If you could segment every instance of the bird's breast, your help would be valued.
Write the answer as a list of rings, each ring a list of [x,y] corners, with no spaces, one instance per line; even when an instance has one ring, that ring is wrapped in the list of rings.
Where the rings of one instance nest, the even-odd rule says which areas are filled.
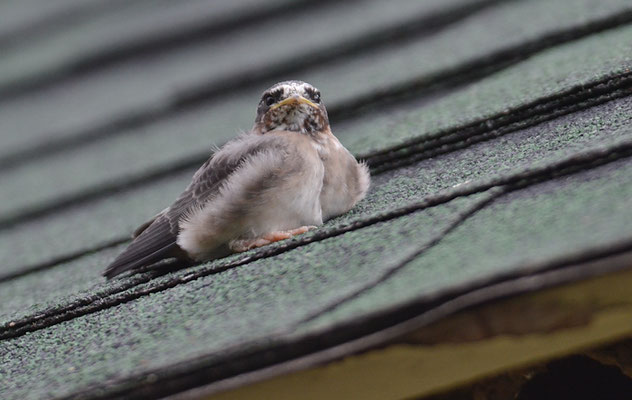
[[[363,196],[366,189],[363,189],[361,196],[358,196],[358,176],[365,173],[352,155],[334,138],[331,142],[321,154],[324,169],[323,184],[320,196],[321,207],[323,216],[323,221],[344,213],[351,209],[359,199]]]

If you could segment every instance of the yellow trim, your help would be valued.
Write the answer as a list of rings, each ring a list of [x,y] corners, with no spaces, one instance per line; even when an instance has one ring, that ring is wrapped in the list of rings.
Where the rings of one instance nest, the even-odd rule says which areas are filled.
[[[557,308],[564,307],[571,313],[580,310],[589,315],[581,325],[559,329],[549,332],[514,335],[501,334],[477,341],[430,345],[408,344],[395,344],[385,348],[367,352],[321,366],[281,376],[212,396],[213,399],[229,400],[244,399],[349,399],[353,398],[372,399],[398,399],[425,395],[477,380],[501,372],[584,350],[632,335],[632,272],[623,272],[500,301],[488,306],[501,310],[508,305],[521,303],[527,306],[543,307],[555,303]],[[444,319],[459,318],[468,313],[479,312],[484,306]]]
[[[295,104],[299,103],[306,104],[310,106],[318,109],[319,108],[316,104],[309,100],[301,96],[296,95],[285,99],[275,104],[270,107],[270,110],[273,110],[287,104]]]

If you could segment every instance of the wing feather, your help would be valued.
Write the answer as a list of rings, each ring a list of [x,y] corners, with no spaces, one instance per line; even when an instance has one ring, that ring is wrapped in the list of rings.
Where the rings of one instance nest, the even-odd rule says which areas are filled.
[[[134,240],[106,269],[103,275],[109,279],[123,272],[156,262],[162,259],[183,253],[177,244],[177,238],[180,230],[179,223],[194,207],[201,207],[216,195],[221,185],[245,160],[262,151],[266,151],[273,147],[283,146],[282,141],[277,140],[273,137],[267,137],[251,134],[246,134],[229,143],[221,150],[213,155],[196,171],[191,182],[185,190],[172,205],[136,230]]]

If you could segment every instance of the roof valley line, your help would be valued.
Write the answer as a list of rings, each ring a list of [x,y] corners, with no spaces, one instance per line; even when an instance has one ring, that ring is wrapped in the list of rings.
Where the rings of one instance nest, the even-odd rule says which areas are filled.
[[[10,322],[0,328],[0,340],[18,337],[30,332],[46,328],[62,322],[106,309],[207,276],[223,272],[257,260],[274,256],[311,243],[340,235],[445,203],[457,198],[483,192],[496,187],[506,187],[499,191],[499,195],[559,177],[571,174],[632,156],[632,136],[628,136],[608,145],[602,145],[578,152],[565,158],[512,173],[469,183],[434,194],[403,207],[378,213],[368,218],[332,227],[318,229],[314,235],[294,239],[275,247],[262,248],[237,260],[226,262],[222,260],[197,268],[192,271],[179,271],[174,277],[152,284],[151,280],[163,273],[159,271],[135,277],[119,286],[108,288],[105,292],[89,298],[75,299],[71,303],[49,309],[31,316]],[[462,218],[466,218],[472,214],[466,212]],[[485,206],[490,203],[484,201],[481,205]],[[482,208],[474,208],[474,213]]]

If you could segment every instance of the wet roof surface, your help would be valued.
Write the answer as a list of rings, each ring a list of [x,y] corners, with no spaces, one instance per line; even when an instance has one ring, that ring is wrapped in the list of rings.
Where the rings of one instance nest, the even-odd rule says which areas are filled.
[[[570,261],[632,249],[632,10],[629,1],[547,0],[497,0],[308,2],[299,0],[249,1],[76,1],[48,2],[30,1],[0,4],[0,15],[11,16],[0,27],[0,196],[0,398],[96,397],[174,392],[319,350],[382,329],[445,299],[500,281],[564,266]],[[169,204],[186,185],[195,169],[220,145],[251,125],[261,90],[282,79],[303,79],[319,87],[330,112],[333,131],[354,154],[368,161],[374,178],[369,194],[354,210],[303,236],[187,269],[157,267],[106,282],[99,273],[126,244],[131,230]],[[213,367],[248,360],[219,372]]]

